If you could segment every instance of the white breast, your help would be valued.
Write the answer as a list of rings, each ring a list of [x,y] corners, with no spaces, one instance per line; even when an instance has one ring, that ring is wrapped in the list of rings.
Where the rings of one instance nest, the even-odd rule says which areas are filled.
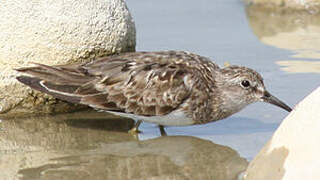
[[[169,126],[182,126],[195,124],[194,123],[192,119],[192,118],[187,117],[184,112],[177,110],[166,115],[160,116],[144,116],[132,114],[123,113],[119,112],[107,111],[108,112],[117,115],[129,118],[136,120],[142,120],[146,122],[155,123],[160,125]]]

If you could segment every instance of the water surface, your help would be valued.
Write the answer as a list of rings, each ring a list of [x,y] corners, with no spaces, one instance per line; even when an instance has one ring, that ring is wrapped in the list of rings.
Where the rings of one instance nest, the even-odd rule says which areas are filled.
[[[201,179],[206,180],[215,179],[219,180],[236,179],[239,173],[245,170],[248,164],[246,160],[240,157],[238,153],[229,147],[213,143],[210,141],[191,136],[165,136],[142,141],[126,132],[133,127],[133,120],[121,118],[92,111],[86,111],[52,116],[17,118],[3,120],[1,124],[0,138],[0,179],[47,180],[65,179],[72,180],[80,180],[95,179],[112,180],[119,179],[123,180],[142,179]]]

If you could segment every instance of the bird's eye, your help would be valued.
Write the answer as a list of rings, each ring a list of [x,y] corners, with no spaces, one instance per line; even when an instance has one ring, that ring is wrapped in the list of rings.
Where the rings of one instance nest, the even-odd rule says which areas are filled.
[[[245,88],[248,88],[250,86],[250,82],[248,80],[245,80],[241,81],[241,86]]]

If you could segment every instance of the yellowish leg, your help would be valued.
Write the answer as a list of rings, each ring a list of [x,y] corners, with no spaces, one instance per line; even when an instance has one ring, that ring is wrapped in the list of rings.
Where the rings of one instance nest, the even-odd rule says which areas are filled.
[[[138,130],[138,128],[140,125],[142,121],[140,120],[138,120],[134,126],[134,127],[129,130],[128,133],[134,135],[138,134],[139,133],[141,132]]]

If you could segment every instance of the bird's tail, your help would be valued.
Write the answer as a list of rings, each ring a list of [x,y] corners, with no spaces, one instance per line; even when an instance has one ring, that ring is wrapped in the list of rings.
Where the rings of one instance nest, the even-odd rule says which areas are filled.
[[[74,103],[80,103],[81,99],[81,95],[76,93],[79,87],[91,81],[93,78],[87,75],[86,76],[84,71],[76,68],[65,66],[49,66],[41,64],[36,64],[36,66],[17,69],[16,70],[30,76],[22,75],[17,77],[17,80],[26,85],[32,88],[37,90],[51,95],[57,98],[68,101]]]

